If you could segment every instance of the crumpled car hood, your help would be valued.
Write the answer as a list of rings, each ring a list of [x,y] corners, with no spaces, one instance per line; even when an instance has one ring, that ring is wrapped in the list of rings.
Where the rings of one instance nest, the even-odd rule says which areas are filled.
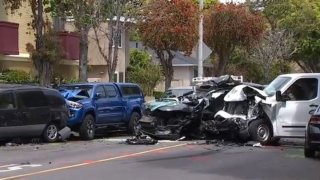
[[[257,88],[246,85],[239,85],[235,87],[228,93],[226,95],[224,98],[224,101],[228,102],[232,102],[243,101],[247,99],[247,91],[251,91],[251,93],[253,93],[258,96],[263,97],[267,97],[267,95],[264,91],[257,89]]]
[[[82,100],[87,99],[89,98],[85,96],[81,96],[77,95],[83,90],[61,90],[59,91],[62,96],[67,100],[73,101],[76,102]]]
[[[160,107],[167,106],[172,106],[178,104],[178,103],[175,99],[167,98],[169,99],[164,99],[161,101],[157,101],[157,100],[149,102],[145,104],[146,108],[150,109],[152,111]]]

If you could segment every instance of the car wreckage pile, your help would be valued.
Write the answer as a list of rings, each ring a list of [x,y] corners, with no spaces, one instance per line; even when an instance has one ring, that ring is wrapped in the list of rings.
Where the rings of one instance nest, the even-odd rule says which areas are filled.
[[[264,108],[263,101],[267,95],[261,90],[265,86],[257,84],[241,82],[232,78],[232,76],[226,75],[206,82],[196,87],[195,91],[191,91],[179,97],[173,98],[164,98],[151,102],[145,103],[145,112],[141,119],[135,124],[134,131],[135,138],[128,139],[126,143],[133,144],[153,144],[160,140],[178,140],[183,138],[192,139],[207,139],[226,138],[246,140],[254,140],[264,144],[270,143],[273,139],[270,133],[270,124],[262,120],[268,118]]]

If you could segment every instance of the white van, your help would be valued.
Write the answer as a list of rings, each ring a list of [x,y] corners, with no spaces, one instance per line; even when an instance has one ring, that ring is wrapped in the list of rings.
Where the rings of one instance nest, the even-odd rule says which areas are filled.
[[[297,74],[288,74],[280,75],[269,84],[263,91],[246,85],[239,85],[232,89],[224,98],[225,104],[224,109],[216,113],[215,117],[226,119],[232,124],[236,124],[239,128],[239,132],[241,135],[250,136],[251,139],[258,141],[264,144],[279,140],[282,137],[304,137],[307,123],[313,113],[320,104],[320,73],[301,73]]]
[[[280,75],[269,84],[264,90],[267,95],[265,102],[266,103],[271,105],[271,110],[268,115],[272,124],[273,128],[273,136],[278,137],[305,137],[305,129],[309,119],[320,103],[320,73],[302,73],[300,74],[288,74]]]

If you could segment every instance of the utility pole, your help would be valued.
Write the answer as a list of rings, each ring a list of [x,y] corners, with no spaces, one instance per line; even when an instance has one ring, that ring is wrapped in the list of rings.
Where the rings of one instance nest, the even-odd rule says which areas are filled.
[[[199,34],[198,51],[198,77],[202,78],[203,76],[203,60],[202,62],[203,56],[203,42],[202,44],[203,40],[203,8],[204,4],[203,0],[199,0],[200,13],[199,28]]]

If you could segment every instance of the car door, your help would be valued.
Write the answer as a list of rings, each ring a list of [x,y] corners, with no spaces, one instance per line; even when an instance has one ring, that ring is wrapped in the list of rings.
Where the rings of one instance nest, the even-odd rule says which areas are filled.
[[[108,107],[106,96],[106,93],[104,88],[103,85],[97,85],[94,91],[94,102],[96,110],[96,123],[99,124],[104,124],[106,121],[108,117],[108,113],[110,113],[111,109],[112,108]]]
[[[278,133],[281,136],[299,137],[303,137],[305,133],[305,128],[312,113],[320,103],[319,98],[319,78],[299,78],[285,90],[283,94],[290,96],[288,101],[282,102],[278,102],[276,106],[277,106],[276,116]]]
[[[15,99],[14,93],[11,91],[7,91],[5,92],[1,92],[0,95],[0,138],[5,138],[14,137],[19,135],[19,127],[21,127],[22,123],[21,118],[20,120],[17,111],[17,105]]]
[[[107,121],[105,122],[110,123],[121,123],[124,121],[125,115],[125,107],[120,94],[119,95],[119,90],[114,86],[116,85],[104,85],[105,91],[106,89],[107,101],[107,107],[109,107],[109,111]]]
[[[17,92],[17,97],[19,109],[19,114],[21,114],[22,121],[23,125],[23,136],[30,136],[41,135],[41,134],[46,126],[51,120],[50,108],[49,107],[45,96],[41,89],[29,89],[27,90],[21,90]]]

